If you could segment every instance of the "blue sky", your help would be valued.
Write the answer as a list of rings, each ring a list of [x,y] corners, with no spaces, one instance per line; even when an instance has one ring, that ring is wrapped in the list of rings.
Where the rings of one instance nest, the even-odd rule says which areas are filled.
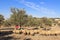
[[[60,17],[60,0],[0,0],[0,14],[4,15],[5,18],[9,18],[11,13],[10,9],[11,7],[18,8],[25,8],[27,14],[30,15],[34,16],[35,17]]]

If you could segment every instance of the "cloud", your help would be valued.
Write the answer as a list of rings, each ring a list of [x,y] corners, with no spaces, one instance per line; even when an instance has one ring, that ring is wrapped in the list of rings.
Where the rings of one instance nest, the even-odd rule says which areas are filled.
[[[45,2],[40,2],[40,4],[45,4]]]
[[[13,0],[16,1],[20,3],[24,3],[26,1],[24,0]]]
[[[57,13],[53,10],[46,8],[36,4],[33,2],[29,2],[25,0],[20,0],[20,3],[24,4],[26,6],[38,11],[41,13],[50,14],[55,14]],[[40,4],[44,4],[44,2],[40,2]],[[19,1],[18,0],[18,2],[19,2]]]

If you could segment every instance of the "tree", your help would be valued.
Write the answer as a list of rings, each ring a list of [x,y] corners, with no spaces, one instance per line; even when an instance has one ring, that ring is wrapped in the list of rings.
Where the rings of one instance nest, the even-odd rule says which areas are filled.
[[[52,22],[54,22],[49,18],[45,18],[47,17],[41,19],[41,23],[44,23],[45,25],[52,26]]]
[[[8,27],[11,26],[11,22],[9,20],[5,20],[3,24],[4,27]]]
[[[0,28],[3,23],[4,21],[4,16],[0,14]]]
[[[41,19],[41,23],[44,29],[48,29],[51,28],[52,24],[53,21],[49,18],[44,17],[44,18]]]
[[[25,10],[24,9],[12,8],[11,9],[12,14],[10,18],[11,22],[15,25],[18,25],[23,26],[26,22],[27,24],[27,19],[28,15],[27,15]]]

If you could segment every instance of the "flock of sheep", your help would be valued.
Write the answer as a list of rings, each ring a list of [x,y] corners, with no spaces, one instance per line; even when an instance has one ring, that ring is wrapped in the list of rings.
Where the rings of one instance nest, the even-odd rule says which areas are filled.
[[[15,30],[12,32],[19,34],[31,35],[39,34],[42,35],[56,35],[54,36],[59,35],[60,35],[60,31],[55,31],[51,30],[47,31],[43,30],[38,30],[40,29],[35,30],[29,29],[31,30],[25,29],[23,30]]]

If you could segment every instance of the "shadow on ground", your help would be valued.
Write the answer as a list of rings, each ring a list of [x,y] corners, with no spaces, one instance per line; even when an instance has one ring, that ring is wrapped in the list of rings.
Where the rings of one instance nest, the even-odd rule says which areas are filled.
[[[6,31],[4,32],[0,32],[0,37],[3,36],[8,35],[14,33],[11,31],[7,31],[9,32]]]
[[[0,32],[0,40],[10,40],[14,38],[10,36],[7,36],[13,33],[12,31],[6,31],[4,32]],[[8,37],[3,37],[5,36],[8,35],[6,36]]]
[[[0,38],[0,40],[13,40],[13,37],[2,37],[4,38]]]

